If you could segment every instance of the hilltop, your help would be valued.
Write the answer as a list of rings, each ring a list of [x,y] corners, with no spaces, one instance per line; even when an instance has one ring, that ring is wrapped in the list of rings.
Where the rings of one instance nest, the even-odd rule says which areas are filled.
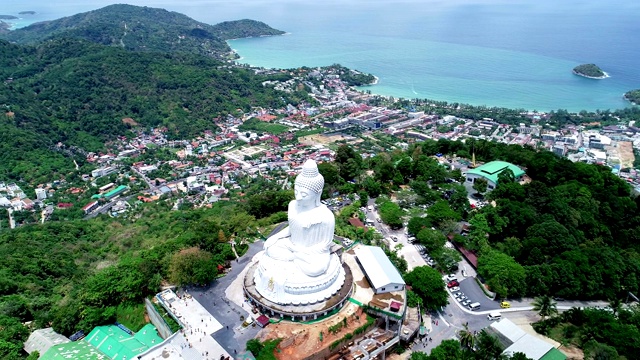
[[[0,34],[2,38],[20,44],[34,44],[47,40],[65,38],[78,38],[103,45],[116,46],[135,51],[164,52],[180,52],[193,53],[220,58],[232,57],[232,51],[225,41],[234,38],[284,34],[284,32],[272,28],[261,22],[248,19],[224,22],[217,25],[210,25],[196,21],[183,14],[155,8],[118,4],[56,20],[37,23],[24,28]]]

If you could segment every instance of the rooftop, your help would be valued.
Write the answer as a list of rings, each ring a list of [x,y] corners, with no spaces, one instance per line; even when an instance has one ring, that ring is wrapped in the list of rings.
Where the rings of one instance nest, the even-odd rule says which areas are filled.
[[[498,175],[503,171],[507,169],[511,169],[516,179],[526,173],[522,169],[515,165],[507,162],[501,161],[492,161],[473,169],[467,171],[468,174],[473,174],[485,177],[491,181],[496,184],[498,183]]]
[[[54,360],[63,359],[86,360],[108,360],[109,358],[92,345],[83,340],[72,342],[70,342],[53,346],[38,358],[41,360]]]
[[[361,265],[367,274],[374,288],[381,288],[391,283],[398,284],[406,284],[398,271],[380,247],[370,246],[361,246],[355,249],[355,253]]]
[[[28,354],[34,351],[38,351],[40,354],[44,354],[48,349],[55,345],[66,343],[70,341],[67,337],[57,333],[51,328],[45,328],[36,330],[31,334],[27,340],[24,345],[25,350]]]
[[[153,325],[146,325],[135,337],[129,334],[120,328],[113,325],[95,327],[86,338],[86,341],[104,353],[110,358],[116,360],[126,360],[131,359],[163,341],[158,335]]]

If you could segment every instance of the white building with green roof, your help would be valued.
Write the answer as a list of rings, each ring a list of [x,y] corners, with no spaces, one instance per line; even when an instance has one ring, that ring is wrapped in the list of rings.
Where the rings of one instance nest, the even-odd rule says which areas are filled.
[[[492,190],[498,185],[498,175],[502,172],[508,169],[512,171],[516,181],[520,181],[525,174],[525,171],[513,164],[502,161],[491,161],[476,168],[468,170],[466,174],[466,182],[473,184],[477,178],[485,178],[488,183],[487,190]]]

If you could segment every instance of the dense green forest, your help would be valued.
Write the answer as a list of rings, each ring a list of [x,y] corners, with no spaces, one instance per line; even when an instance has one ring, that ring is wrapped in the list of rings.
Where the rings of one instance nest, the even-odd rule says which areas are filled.
[[[602,78],[606,76],[606,75],[597,65],[593,64],[582,64],[573,68],[573,73],[577,75],[593,78]]]
[[[627,292],[638,293],[640,274],[640,198],[631,197],[631,188],[607,167],[572,162],[546,151],[537,151],[531,148],[484,141],[468,140],[464,143],[442,140],[415,143],[406,151],[378,154],[361,165],[350,157],[336,158],[343,181],[359,176],[364,168],[373,169],[373,177],[363,177],[352,190],[363,190],[373,197],[399,189],[399,185],[410,185],[412,193],[396,192],[396,199],[410,211],[412,206],[424,204],[428,216],[413,215],[409,220],[409,231],[430,246],[441,241],[438,237],[425,233],[420,230],[436,226],[446,234],[456,229],[455,223],[461,219],[469,220],[471,230],[468,237],[457,236],[456,240],[479,255],[479,271],[494,291],[503,297],[535,296],[545,294],[574,299],[614,299],[626,296]],[[470,158],[473,148],[478,161],[504,160],[522,167],[533,181],[523,185],[512,181],[513,177],[503,173],[498,187],[486,196],[497,205],[474,210],[469,207],[464,187],[447,179],[460,179],[460,172],[446,170],[432,156],[438,153]]]
[[[23,178],[28,180],[71,168],[72,162],[55,153],[57,142],[78,146],[88,151],[101,150],[105,141],[128,133],[131,126],[122,122],[123,118],[130,117],[143,127],[167,126],[169,138],[190,138],[207,129],[215,130],[214,118],[249,110],[253,106],[277,108],[289,103],[295,105],[310,98],[305,92],[285,93],[260,85],[264,80],[281,79],[284,75],[256,75],[249,69],[223,67],[217,60],[197,55],[131,52],[118,48],[99,45],[80,40],[61,39],[44,43],[35,47],[18,46],[0,40],[0,78],[5,80],[0,86],[0,147],[0,178],[7,179]]]
[[[96,10],[51,21],[37,23],[30,26],[1,34],[0,37],[21,44],[33,44],[52,39],[67,38],[77,38],[104,45],[116,46],[135,51],[158,52],[183,52],[223,58],[227,58],[232,50],[224,40],[235,38],[269,35],[279,35],[284,33],[258,21],[250,20],[227,21],[216,25],[210,25],[196,21],[182,14],[161,9],[120,4],[115,4]]]

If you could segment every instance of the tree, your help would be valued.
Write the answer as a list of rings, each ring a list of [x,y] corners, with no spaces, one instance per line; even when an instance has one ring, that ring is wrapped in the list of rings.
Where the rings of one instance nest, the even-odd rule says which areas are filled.
[[[537,312],[541,316],[543,320],[547,317],[553,316],[558,313],[556,303],[550,296],[546,295],[542,295],[542,296],[535,298],[532,303],[533,307],[533,310]]]
[[[362,157],[353,150],[350,146],[346,145],[341,145],[338,149],[336,153],[335,162],[338,166],[340,175],[344,180],[348,181],[353,179],[360,175],[362,168]]]
[[[487,237],[490,229],[487,221],[485,213],[477,213],[469,220],[470,228],[469,237],[472,250],[478,250],[481,252],[486,251],[490,249]]]
[[[488,183],[487,179],[483,177],[479,177],[474,180],[473,189],[479,194],[483,194],[487,191]]]
[[[436,226],[448,219],[458,221],[462,218],[458,213],[451,209],[448,202],[444,200],[439,200],[433,205],[427,209],[427,218],[433,226]]]
[[[413,351],[410,356],[409,359],[410,360],[429,360],[430,358],[426,353],[417,351]]]
[[[337,165],[333,163],[325,162],[317,164],[319,173],[323,176],[326,185],[338,185],[341,180],[340,175],[340,171]]]
[[[468,323],[468,322],[464,324],[463,325],[463,329],[459,331],[458,336],[459,334],[460,342],[461,346],[466,349],[472,350],[474,348],[476,339],[473,332],[469,330]]]
[[[511,257],[496,250],[489,250],[482,253],[478,259],[478,273],[486,280],[492,291],[496,292],[500,297],[505,298],[508,296],[520,296],[524,294],[526,290],[526,270]]]
[[[497,185],[515,182],[515,176],[512,170],[508,168],[506,168],[498,174],[497,178],[498,180]]]
[[[171,257],[168,270],[168,276],[170,281],[175,284],[206,284],[212,281],[215,277],[217,273],[216,263],[214,263],[212,254],[206,251],[201,250],[196,247],[185,249],[176,253]]]
[[[445,288],[444,282],[439,272],[432,268],[427,266],[421,266],[415,268],[410,272],[405,275],[405,280],[408,285],[412,286],[413,291],[421,297],[425,308],[433,310],[443,307],[448,303],[448,294]]]
[[[501,353],[505,350],[504,349],[497,338],[491,335],[484,330],[483,330],[478,334],[476,344],[475,359],[482,360],[496,360],[507,359],[507,357]]]
[[[424,228],[416,234],[416,238],[420,244],[424,245],[427,251],[427,252],[431,253],[439,251],[443,248],[446,242],[446,237],[439,231],[428,228]]]
[[[463,357],[463,353],[460,342],[452,339],[447,339],[449,340],[444,340],[436,347],[432,349],[428,357],[426,357],[426,360],[461,360]]]
[[[362,181],[362,185],[364,189],[371,197],[375,198],[382,194],[384,189],[380,182],[376,181],[373,177],[367,177]]]
[[[448,273],[454,272],[458,269],[459,265],[458,265],[462,258],[460,254],[457,250],[445,247],[443,247],[437,251],[436,251],[431,254],[433,258],[437,263],[437,267],[442,271]]]
[[[407,290],[407,305],[414,308],[419,306],[422,307],[423,305],[422,299],[414,292],[410,290]]]
[[[621,359],[617,351],[614,347],[598,342],[594,340],[591,340],[584,344],[584,351],[585,359],[590,360],[616,360]]]
[[[380,215],[381,220],[386,224],[393,228],[397,229],[403,226],[402,216],[405,214],[402,210],[397,204],[390,201],[386,201],[378,207]]]
[[[430,222],[426,218],[418,216],[415,216],[410,219],[407,226],[407,230],[409,234],[416,235],[424,228],[430,226]]]

